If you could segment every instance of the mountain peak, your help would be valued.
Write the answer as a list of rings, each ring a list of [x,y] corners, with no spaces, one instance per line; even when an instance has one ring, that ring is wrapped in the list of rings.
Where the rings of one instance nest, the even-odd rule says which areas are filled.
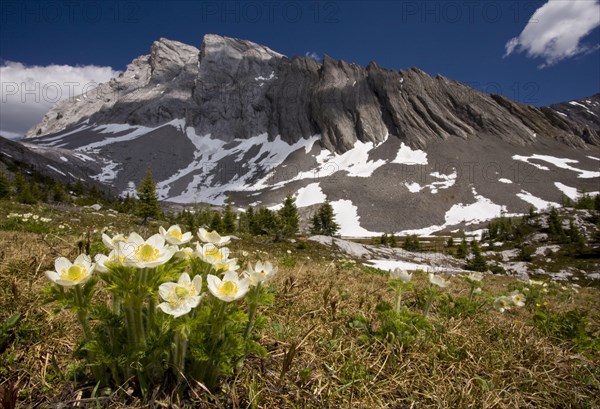
[[[201,47],[201,60],[205,55],[212,54],[223,56],[224,55],[229,58],[240,59],[244,57],[255,58],[263,60],[269,60],[273,58],[284,58],[285,56],[272,50],[265,46],[246,40],[244,40],[212,34],[206,34],[203,39]]]

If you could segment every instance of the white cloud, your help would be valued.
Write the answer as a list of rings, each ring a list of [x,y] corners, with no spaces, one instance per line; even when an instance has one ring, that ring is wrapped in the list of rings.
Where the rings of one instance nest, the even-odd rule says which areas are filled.
[[[322,60],[321,56],[316,52],[312,51],[308,51],[305,53],[305,57],[307,57],[319,62]]]
[[[7,61],[0,68],[0,134],[13,138],[23,134],[34,125],[42,120],[43,116],[53,105],[62,100],[90,91],[100,83],[108,81],[111,77],[115,77],[120,73],[109,67],[103,67],[90,65],[84,66],[53,65],[43,66],[26,66],[20,63]]]
[[[545,5],[537,9],[519,36],[508,41],[505,46],[505,57],[517,52],[525,52],[529,58],[543,58],[544,62],[540,68],[552,65],[564,59],[598,50],[599,44],[584,45],[580,42],[593,30],[600,25],[600,2],[596,0],[591,1],[585,0],[549,0]]]

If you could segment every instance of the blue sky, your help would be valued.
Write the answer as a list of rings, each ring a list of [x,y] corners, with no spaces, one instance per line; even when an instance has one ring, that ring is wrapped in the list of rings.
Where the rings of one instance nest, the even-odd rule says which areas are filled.
[[[401,69],[416,66],[432,75],[441,74],[487,92],[499,93],[522,103],[542,105],[589,96],[600,91],[600,6],[597,0],[554,0],[550,6],[546,0],[489,1],[485,0],[435,1],[406,0],[384,1],[227,1],[85,0],[49,1],[3,0],[0,4],[0,64],[21,63],[10,71],[5,70],[0,81],[6,82],[20,71],[49,81],[57,67],[40,72],[50,65],[89,66],[83,74],[100,80],[116,71],[122,71],[134,57],[148,53],[152,42],[163,36],[199,47],[204,33],[212,33],[246,39],[263,44],[288,56],[309,54],[319,57],[326,53],[334,58],[365,65],[374,60],[384,68]],[[11,120],[5,116],[0,130],[18,134],[17,125],[5,126]],[[60,69],[57,81],[65,80],[64,69]],[[40,107],[32,117],[47,109]],[[3,83],[3,94],[9,93]]]

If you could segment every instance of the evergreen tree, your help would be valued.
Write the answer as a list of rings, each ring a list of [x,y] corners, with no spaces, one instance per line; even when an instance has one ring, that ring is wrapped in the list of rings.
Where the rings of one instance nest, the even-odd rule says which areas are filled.
[[[148,168],[144,177],[137,188],[138,203],[137,206],[138,215],[143,218],[142,224],[146,224],[149,218],[157,218],[160,216],[161,212],[158,202],[158,196],[156,192],[156,184],[153,178],[152,173],[150,168]]]
[[[446,242],[446,247],[448,248],[452,248],[454,246],[454,242],[453,237],[449,237],[447,241]]]
[[[468,264],[464,267],[468,270],[482,272],[487,271],[488,268],[486,259],[482,254],[477,240],[473,239],[471,243],[471,250],[474,256],[466,263]]]
[[[335,236],[339,230],[339,225],[336,223],[333,208],[328,200],[322,205],[321,205],[316,215],[312,217],[312,221],[311,234],[318,234],[330,236]]]
[[[569,252],[574,256],[579,256],[584,255],[586,251],[587,245],[585,237],[581,232],[578,226],[570,219],[569,226],[569,242],[570,240],[569,248]]]
[[[383,233],[379,240],[379,244],[384,246],[388,245],[388,237],[387,233]]]
[[[411,235],[406,237],[403,243],[402,248],[407,251],[419,251],[421,250],[421,246],[419,241],[416,235]]]
[[[295,235],[298,231],[299,227],[299,223],[298,210],[295,203],[295,200],[289,192],[283,203],[283,207],[279,210],[278,215],[281,222],[282,228],[282,232],[283,237],[290,237]]]
[[[59,183],[55,182],[52,186],[51,190],[52,192],[52,200],[55,202],[61,202],[65,201],[66,198],[63,186]]]
[[[456,257],[461,259],[465,259],[467,255],[468,251],[468,245],[466,240],[467,239],[463,237],[463,238],[460,245],[458,247],[456,253]]]
[[[261,207],[258,211],[254,217],[255,229],[255,234],[261,235],[270,234],[277,234],[277,232],[280,227],[280,222],[275,212],[274,212],[269,209]]]
[[[0,200],[9,198],[11,195],[11,186],[9,181],[7,177],[4,172],[0,172]]]
[[[561,242],[565,242],[567,238],[566,234],[562,226],[562,221],[558,212],[556,208],[551,207],[548,218],[549,232],[551,237],[555,240]]]
[[[393,232],[392,234],[391,232],[390,236],[388,236],[388,243],[390,247],[397,247],[397,239]]]
[[[239,216],[238,217],[238,224],[237,228],[238,232],[244,233],[248,233],[249,229],[248,216],[246,212],[240,212]]]
[[[249,207],[246,213],[246,215],[248,226],[248,232],[253,235],[257,235],[260,234],[257,227],[254,210],[252,207]]]
[[[220,212],[216,211],[213,211],[212,216],[212,218],[210,224],[210,230],[216,231],[218,232],[222,232],[223,228],[223,224],[222,219]]]
[[[32,193],[29,184],[25,183],[24,183],[21,188],[18,197],[19,202],[26,204],[34,204],[38,203],[36,198]]]
[[[236,226],[236,217],[235,213],[231,210],[231,200],[228,196],[226,200],[226,205],[224,210],[222,222],[222,233],[227,234],[235,232]]]
[[[14,184],[17,196],[21,195],[23,190],[26,185],[26,182],[24,177],[20,170],[15,175]]]
[[[84,194],[85,190],[83,183],[81,179],[77,179],[77,180],[74,187],[73,188],[73,193],[78,196]]]

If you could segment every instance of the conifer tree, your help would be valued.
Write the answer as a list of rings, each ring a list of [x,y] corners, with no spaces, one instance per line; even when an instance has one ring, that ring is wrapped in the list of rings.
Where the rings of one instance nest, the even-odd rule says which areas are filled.
[[[214,211],[212,214],[212,218],[210,224],[210,230],[221,232],[223,229],[223,223],[221,215],[219,211]]]
[[[317,234],[331,236],[336,236],[339,230],[339,225],[336,223],[333,208],[328,200],[322,205],[321,205],[317,213],[313,216],[312,221],[311,234]]]
[[[11,185],[7,177],[4,172],[0,172],[0,200],[9,198],[11,195]]]
[[[228,196],[226,200],[226,205],[224,210],[222,222],[222,233],[227,234],[235,232],[236,226],[236,217],[235,213],[231,210],[231,200]]]
[[[239,216],[238,217],[238,223],[237,228],[238,232],[244,233],[248,233],[249,229],[248,216],[246,212],[240,212]]]
[[[467,239],[463,237],[463,238],[460,245],[458,247],[456,253],[456,257],[461,259],[465,259],[467,255],[468,251],[468,245],[466,240]]]
[[[246,213],[247,220],[248,226],[248,232],[251,234],[256,235],[260,234],[257,227],[255,217],[254,209],[251,207],[249,207]]]
[[[158,202],[158,196],[156,190],[156,184],[153,178],[151,169],[148,168],[144,177],[137,188],[138,203],[137,208],[138,215],[143,218],[142,224],[146,224],[149,218],[159,218],[161,211]]]
[[[282,232],[281,232],[284,237],[289,237],[293,236],[298,233],[299,225],[298,211],[296,206],[295,201],[291,194],[288,194],[285,199],[283,203],[283,207],[279,211],[279,216],[281,223],[282,228]]]
[[[471,243],[471,250],[474,256],[467,262],[466,269],[468,270],[482,272],[487,271],[488,268],[486,259],[482,254],[477,240],[473,239]]]

